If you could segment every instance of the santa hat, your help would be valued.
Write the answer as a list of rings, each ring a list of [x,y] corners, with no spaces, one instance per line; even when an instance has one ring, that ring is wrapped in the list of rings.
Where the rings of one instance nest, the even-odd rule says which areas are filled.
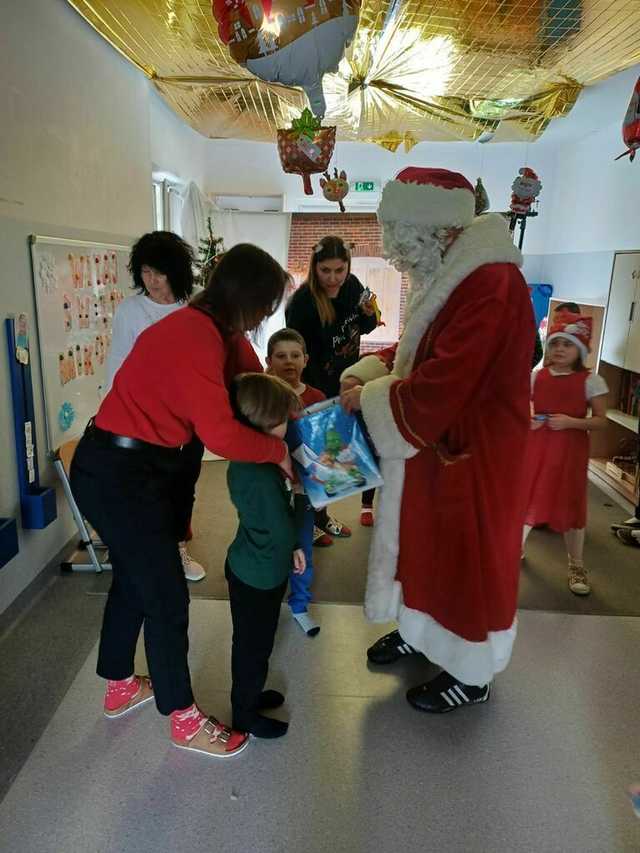
[[[553,339],[561,337],[568,340],[577,346],[582,358],[583,363],[585,361],[589,352],[592,333],[592,318],[587,316],[565,312],[560,312],[554,319],[547,338],[547,344]]]
[[[445,169],[410,167],[401,171],[396,178],[385,185],[378,211],[378,218],[381,223],[398,221],[421,226],[433,230],[449,227],[457,227],[464,228],[470,225],[475,215],[475,198],[473,185],[462,175]]]

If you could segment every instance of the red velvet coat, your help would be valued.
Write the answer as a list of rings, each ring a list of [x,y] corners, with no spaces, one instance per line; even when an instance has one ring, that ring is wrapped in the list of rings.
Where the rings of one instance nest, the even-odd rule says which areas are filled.
[[[404,639],[466,684],[484,684],[507,665],[515,636],[520,547],[524,511],[522,466],[529,427],[530,368],[535,334],[533,314],[527,287],[516,265],[520,258],[501,219],[490,215],[477,220],[458,239],[445,258],[444,267],[430,287],[411,294],[407,324],[395,353],[386,352],[363,360],[350,372],[368,381],[362,393],[362,413],[382,459],[384,481],[370,558],[366,604],[367,617],[376,622],[397,619]]]

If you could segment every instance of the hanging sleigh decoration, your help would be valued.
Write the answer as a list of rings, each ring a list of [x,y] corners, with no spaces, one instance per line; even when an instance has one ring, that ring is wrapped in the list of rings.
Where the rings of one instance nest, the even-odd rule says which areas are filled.
[[[278,129],[277,134],[278,151],[282,167],[284,172],[302,175],[305,195],[314,195],[310,178],[312,174],[322,173],[326,171],[334,151],[336,131],[335,126],[322,127],[320,119],[316,118],[309,109],[305,109],[300,118],[294,119],[290,129]]]
[[[614,159],[618,160],[628,155],[630,163],[634,160],[637,148],[640,148],[640,76],[636,82],[630,102],[623,122],[622,131],[622,136],[627,149],[624,153]]]
[[[334,175],[332,178],[327,170],[324,175],[320,180],[320,185],[322,189],[324,198],[329,201],[338,203],[341,213],[345,213],[345,208],[343,201],[349,191],[349,185],[346,173],[343,169],[339,174],[337,168],[334,168]]]

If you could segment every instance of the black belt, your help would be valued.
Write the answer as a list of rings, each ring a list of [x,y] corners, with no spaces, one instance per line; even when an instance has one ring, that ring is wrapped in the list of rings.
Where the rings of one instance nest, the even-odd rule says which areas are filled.
[[[174,455],[180,452],[181,447],[168,447],[151,443],[138,439],[120,435],[104,430],[96,426],[92,419],[85,430],[85,434],[89,437],[100,442],[114,447],[131,450],[143,450],[163,454],[170,454]]]

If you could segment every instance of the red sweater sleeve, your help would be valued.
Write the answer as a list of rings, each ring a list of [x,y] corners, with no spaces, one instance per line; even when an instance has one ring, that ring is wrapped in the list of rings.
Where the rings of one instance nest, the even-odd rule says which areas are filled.
[[[188,383],[183,386],[184,405],[195,432],[207,448],[215,454],[234,461],[280,463],[285,455],[285,445],[281,440],[245,426],[236,419],[229,398],[227,383],[233,376],[226,378],[225,374],[228,370],[235,375],[249,370],[261,372],[261,366],[249,342],[239,336],[226,342],[215,329],[214,354],[211,350],[211,342],[199,338],[192,341],[193,369]]]

